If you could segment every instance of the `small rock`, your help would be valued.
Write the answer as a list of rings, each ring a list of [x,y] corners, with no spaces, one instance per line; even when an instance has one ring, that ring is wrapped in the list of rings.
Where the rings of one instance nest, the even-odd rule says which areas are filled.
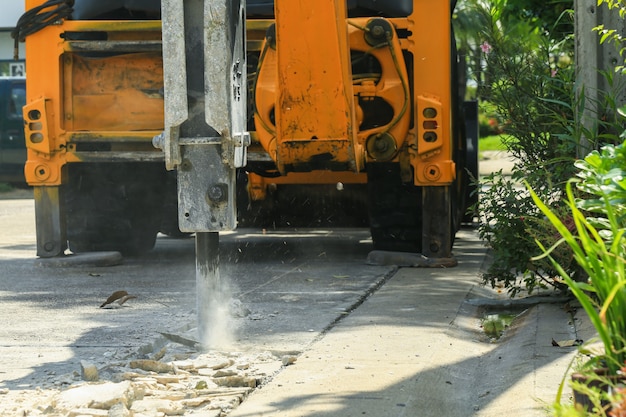
[[[164,346],[160,351],[155,354],[152,359],[156,361],[160,361],[165,355],[167,351],[167,350]]]
[[[256,388],[256,379],[251,377],[241,376],[227,376],[229,377],[214,378],[213,382],[222,387],[243,387]]]
[[[158,397],[156,398],[163,399],[173,401],[179,401],[185,399],[188,395],[184,392],[183,392],[161,391]]]
[[[180,382],[181,378],[182,377],[171,375],[156,375],[154,379],[159,383],[165,385]]]
[[[174,371],[174,367],[171,365],[163,363],[158,361],[150,360],[144,359],[146,360],[134,360],[130,362],[129,367],[135,369],[141,369],[145,371],[160,373],[166,373]]]
[[[137,413],[141,413],[159,411],[157,412],[163,413],[167,416],[171,416],[184,415],[185,411],[183,406],[169,400],[157,399],[145,399],[133,402],[131,409],[132,412]]]
[[[107,410],[88,408],[82,408],[80,409],[74,409],[69,412],[68,417],[82,417],[86,416],[93,417],[109,417],[109,414]]]
[[[197,374],[200,376],[213,376],[214,372],[213,370],[209,368],[208,369],[200,368],[202,369],[198,369]]]
[[[208,407],[209,409],[213,409],[217,408],[221,409],[222,413],[224,413],[220,415],[226,415],[241,403],[243,399],[241,396],[236,396],[229,399],[224,398],[217,402],[216,402],[214,406],[212,402]]]
[[[107,417],[131,417],[131,413],[124,404],[120,403],[114,405],[109,409]]]
[[[144,378],[146,376],[135,372],[124,372],[120,374],[116,377],[120,380],[116,382],[120,382],[126,380],[132,380],[132,381],[136,380],[140,378]]]
[[[242,318],[247,316],[252,312],[246,307],[245,307],[241,301],[237,299],[233,299],[230,303],[230,315],[236,318]]]
[[[222,413],[221,409],[212,409],[208,410],[196,410],[192,411],[189,415],[189,417],[221,417]]]
[[[295,363],[297,359],[297,357],[292,355],[284,355],[281,360],[283,365],[286,366],[287,366],[291,365]]]
[[[181,361],[189,359],[189,358],[191,355],[191,353],[173,353],[172,355],[172,359],[176,361]]]
[[[97,367],[93,364],[82,359],[80,363],[81,367],[81,378],[86,381],[94,382],[99,380],[99,376]]]
[[[181,401],[184,406],[194,408],[210,403],[211,399],[207,397],[196,397],[198,398],[193,398],[185,399]]]
[[[137,398],[136,393],[128,380],[120,383],[111,383],[87,384],[71,388],[59,394],[57,404],[65,406],[68,408],[77,408],[84,407],[107,410],[117,403],[122,403],[126,406]]]
[[[195,369],[195,366],[193,362],[188,360],[179,360],[172,362],[172,365],[179,369],[186,370],[191,370]]]
[[[233,370],[218,370],[218,371],[214,373],[213,377],[217,378],[224,377],[232,376],[237,375],[237,372]]]
[[[230,359],[219,359],[209,362],[200,362],[196,363],[196,367],[199,371],[204,368],[208,368],[215,371],[226,368],[234,364],[234,360]]]

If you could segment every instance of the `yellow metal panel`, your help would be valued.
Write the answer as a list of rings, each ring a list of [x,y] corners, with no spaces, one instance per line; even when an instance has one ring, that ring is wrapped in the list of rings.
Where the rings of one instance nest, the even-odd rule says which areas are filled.
[[[332,162],[357,169],[352,148],[355,141],[352,83],[347,35],[345,2],[341,0],[290,0],[276,3],[277,66],[279,90],[275,109],[278,161],[278,166],[307,164],[316,159],[329,157]],[[319,143],[325,141],[332,142],[327,144]]]
[[[71,88],[67,87],[65,93],[70,101],[65,118],[72,121],[72,130],[163,130],[163,71],[161,55],[157,53],[138,53],[99,58],[89,58],[74,56],[71,61]]]
[[[449,1],[415,0],[413,13],[409,19],[411,34],[409,38],[411,51],[414,55],[414,70],[413,79],[416,104],[415,109],[416,127],[415,141],[412,145],[417,149],[412,152],[411,164],[413,165],[416,185],[435,186],[449,184],[455,179],[455,165],[452,160],[453,141],[451,127],[451,34],[450,23],[451,15]],[[438,108],[437,141],[424,139],[425,130],[423,112],[426,106]]]
[[[51,25],[27,37],[26,42],[27,103],[24,109],[26,142],[28,158],[25,168],[25,178],[30,185],[59,185],[62,179],[61,175],[62,167],[65,163],[65,142],[61,125],[61,108],[59,88],[62,83],[61,68],[59,64],[60,49],[63,42],[60,26],[56,25]],[[26,9],[41,5],[46,0],[26,0]]]
[[[268,178],[252,173],[248,173],[248,190],[250,197],[253,201],[257,201],[265,199],[267,195],[267,187],[271,184],[338,184],[367,184],[367,175],[364,173],[344,172],[326,171],[298,172],[291,172],[283,176]]]
[[[127,144],[122,151],[134,149],[132,143],[150,144],[152,136],[163,128],[162,67],[160,48],[161,21],[70,21],[66,20],[46,27],[35,33],[26,37],[27,95],[27,104],[24,110],[26,141],[28,159],[25,168],[26,179],[32,185],[57,185],[63,182],[62,169],[67,162],[81,161],[76,155],[77,146],[71,141],[79,131],[95,134],[81,137],[83,142],[116,142],[121,136]],[[90,42],[65,39],[65,32],[104,31],[108,33],[108,41],[117,42],[116,47],[127,45],[130,51],[135,45],[150,51],[141,53],[95,54],[74,52]],[[26,11],[41,5],[47,0],[26,0]]]

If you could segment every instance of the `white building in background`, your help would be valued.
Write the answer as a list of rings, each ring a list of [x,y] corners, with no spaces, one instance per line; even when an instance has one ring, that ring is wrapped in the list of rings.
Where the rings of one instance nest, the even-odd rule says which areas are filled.
[[[23,65],[25,53],[24,43],[20,43],[19,48],[19,55],[20,61],[16,63],[13,59],[14,51],[14,41],[11,36],[11,32],[14,28],[16,23],[25,10],[25,5],[23,0],[0,0],[0,10],[3,10],[0,14],[0,62],[10,62],[10,68],[14,71],[15,75],[20,75],[18,71],[22,71],[21,75],[25,75]]]

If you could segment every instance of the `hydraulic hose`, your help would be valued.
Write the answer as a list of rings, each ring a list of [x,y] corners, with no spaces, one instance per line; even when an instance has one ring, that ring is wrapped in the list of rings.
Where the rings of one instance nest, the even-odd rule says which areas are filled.
[[[74,0],[49,0],[44,3],[25,12],[19,19],[11,35],[14,40],[14,60],[19,59],[19,42],[24,42],[26,37],[46,27],[70,16],[73,10]]]

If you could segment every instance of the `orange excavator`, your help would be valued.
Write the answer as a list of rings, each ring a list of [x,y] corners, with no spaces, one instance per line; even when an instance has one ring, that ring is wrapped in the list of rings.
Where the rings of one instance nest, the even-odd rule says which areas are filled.
[[[477,174],[477,128],[475,103],[464,103],[459,86],[458,61],[451,23],[455,0],[109,0],[26,0],[26,12],[18,23],[13,37],[26,43],[27,103],[23,110],[28,157],[24,173],[35,194],[38,257],[62,256],[68,248],[73,252],[114,250],[132,254],[151,249],[159,232],[174,235],[195,233],[199,247],[214,252],[219,231],[243,227],[370,227],[374,250],[417,253],[434,264],[450,264],[454,237],[474,197],[470,177]]]

